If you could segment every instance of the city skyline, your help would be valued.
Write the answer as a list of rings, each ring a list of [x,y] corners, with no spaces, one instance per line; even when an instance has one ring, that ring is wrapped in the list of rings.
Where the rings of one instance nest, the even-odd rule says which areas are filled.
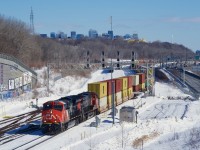
[[[138,33],[139,37],[150,42],[155,41],[169,42],[181,44],[195,51],[200,48],[198,38],[200,34],[200,22],[199,7],[200,1],[196,0],[189,1],[187,0],[170,0],[166,1],[156,0],[147,1],[143,0],[139,1],[133,0],[119,1],[121,0],[108,0],[95,1],[87,0],[83,1],[73,0],[74,1],[66,0],[60,0],[56,1],[50,0],[45,0],[41,1],[37,0],[20,0],[16,1],[8,0],[6,1],[2,1],[0,7],[0,14],[6,17],[14,18],[23,21],[30,27],[30,18],[31,6],[33,10],[34,27],[35,33],[48,35],[52,32],[57,32],[61,31],[70,36],[71,30],[81,34],[88,35],[89,29],[97,30],[99,34],[105,33],[109,30],[111,30],[110,16],[112,16],[112,28],[115,35],[121,35]]]

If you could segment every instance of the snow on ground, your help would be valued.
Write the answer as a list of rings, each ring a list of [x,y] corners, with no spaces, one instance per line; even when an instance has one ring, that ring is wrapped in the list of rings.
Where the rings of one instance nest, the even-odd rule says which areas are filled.
[[[137,123],[119,123],[119,112],[115,117],[115,125],[112,124],[112,118],[109,111],[98,116],[101,120],[100,125],[96,128],[91,125],[95,122],[95,118],[92,118],[81,124],[68,130],[65,132],[58,135],[54,138],[43,143],[33,149],[72,150],[84,150],[93,149],[97,150],[138,149],[152,150],[159,149],[165,149],[163,150],[174,149],[179,150],[200,149],[200,107],[200,101],[191,101],[187,99],[188,95],[185,94],[180,90],[171,84],[156,82],[155,87],[156,94],[155,97],[150,97],[138,96],[138,98],[130,100],[117,107],[118,112],[122,106],[134,106],[139,113]],[[67,95],[75,94],[87,90],[87,83],[97,81],[110,79],[111,75],[110,73],[103,72],[100,70],[93,73],[90,79],[75,77],[67,77],[59,80],[52,84],[51,89],[54,93],[51,93],[50,97],[39,98],[39,107],[46,101],[52,99],[56,99],[66,94]],[[28,107],[29,101],[25,100],[23,101],[16,101],[0,102],[0,106],[5,106],[6,115],[14,115],[35,109]],[[121,70],[116,70],[113,74],[113,78],[123,76],[127,73]],[[12,145],[6,144],[0,149],[12,149]],[[40,135],[41,134],[28,135],[30,139],[31,137]]]

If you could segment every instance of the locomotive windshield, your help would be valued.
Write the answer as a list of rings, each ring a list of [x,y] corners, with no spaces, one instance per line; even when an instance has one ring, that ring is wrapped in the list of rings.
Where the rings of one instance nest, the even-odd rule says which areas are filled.
[[[62,111],[63,107],[63,105],[54,105],[54,109],[60,111]]]
[[[43,110],[56,109],[54,110],[62,111],[63,109],[63,105],[56,103],[55,104],[51,103],[47,103],[43,105]]]
[[[44,104],[43,106],[43,110],[48,110],[53,108],[53,106],[52,105],[47,103],[48,104]]]

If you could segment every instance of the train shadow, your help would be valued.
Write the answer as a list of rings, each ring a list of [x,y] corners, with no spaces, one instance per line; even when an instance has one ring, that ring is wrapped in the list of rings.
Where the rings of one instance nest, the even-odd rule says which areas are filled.
[[[24,124],[17,128],[13,130],[6,132],[8,134],[16,134],[31,135],[43,135],[40,125],[40,121],[33,121],[35,122],[31,122],[30,124]]]

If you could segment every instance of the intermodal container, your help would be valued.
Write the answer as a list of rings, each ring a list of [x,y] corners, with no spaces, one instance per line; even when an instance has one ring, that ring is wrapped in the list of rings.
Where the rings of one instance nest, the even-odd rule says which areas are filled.
[[[105,97],[101,97],[99,100],[99,110],[101,113],[107,111],[108,110],[107,97],[106,95]]]
[[[141,83],[143,84],[140,84],[140,90],[143,91],[145,90],[145,83]]]
[[[145,83],[145,73],[138,73],[139,77],[139,84]]]
[[[107,101],[109,110],[111,107],[112,109],[112,95],[107,96],[108,100]],[[114,102],[115,100],[115,93],[114,95]],[[116,103],[115,101],[115,105],[116,107]]]
[[[91,92],[95,92],[98,96],[99,98],[106,97],[107,97],[107,82],[96,82],[94,83],[89,83],[88,86],[88,91]]]
[[[133,86],[139,85],[139,75],[133,75]]]
[[[115,99],[116,105],[118,105],[122,103],[122,91],[118,92],[115,94]]]
[[[134,95],[133,92],[133,87],[129,87],[131,88],[128,88],[128,99],[132,99]]]
[[[133,92],[139,92],[140,90],[140,85],[134,85],[133,88]]]
[[[109,110],[112,106],[112,95],[108,95],[107,98],[107,102]]]
[[[119,78],[114,79],[115,81],[115,93],[117,93],[121,91],[122,89],[122,80]]]
[[[124,102],[128,100],[128,90],[126,89],[122,91],[122,101]]]
[[[112,83],[113,81],[114,94],[115,92],[115,80],[114,79],[112,80],[106,80],[101,82],[106,82],[107,84],[107,95],[111,95],[112,93]]]
[[[126,77],[122,77],[120,78],[122,81],[122,90],[126,90],[128,87],[128,78]]]
[[[127,76],[128,80],[128,88],[131,88],[133,84],[133,76]]]

